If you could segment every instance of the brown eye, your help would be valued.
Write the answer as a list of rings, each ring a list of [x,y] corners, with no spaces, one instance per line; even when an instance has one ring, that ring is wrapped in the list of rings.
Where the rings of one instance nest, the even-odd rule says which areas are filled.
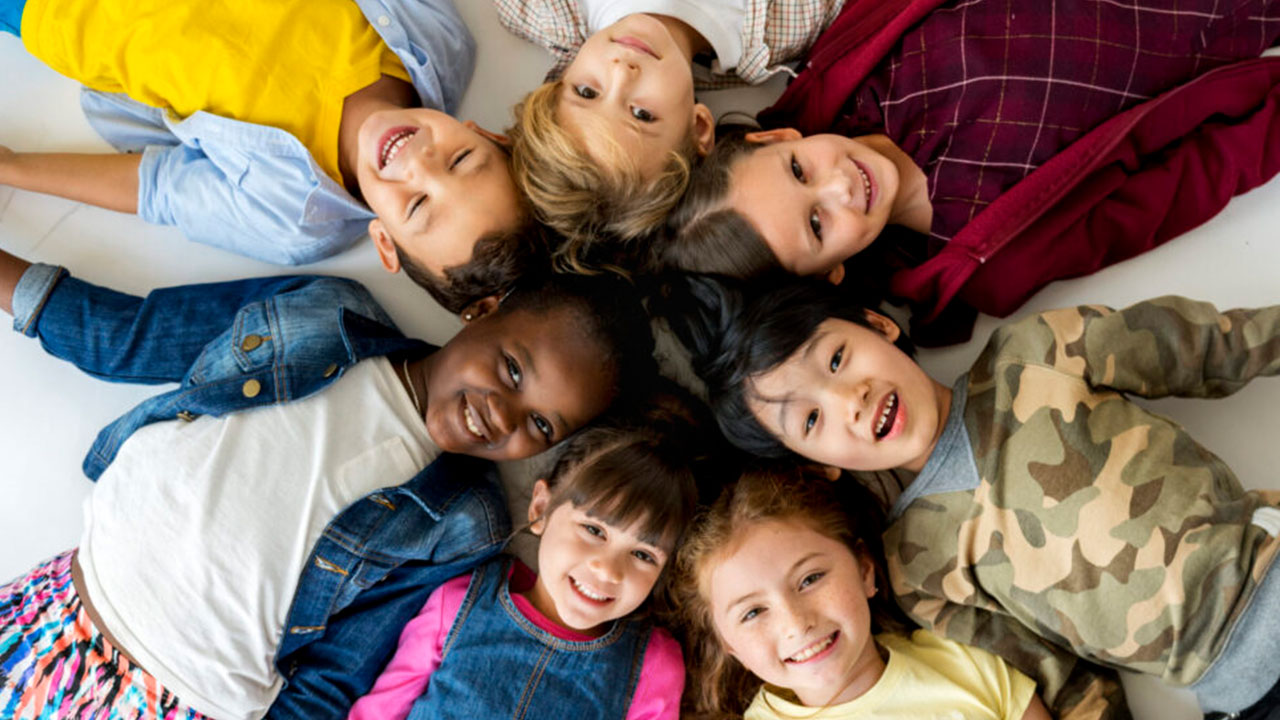
[[[588,85],[576,85],[572,87],[576,95],[584,99],[594,99],[599,96],[599,92]]]

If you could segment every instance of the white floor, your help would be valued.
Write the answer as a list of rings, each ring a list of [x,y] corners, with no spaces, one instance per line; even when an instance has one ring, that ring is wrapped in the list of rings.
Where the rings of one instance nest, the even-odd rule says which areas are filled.
[[[92,487],[79,470],[82,457],[99,429],[156,389],[105,384],[44,356],[37,343],[13,333],[0,334],[0,582],[77,543],[80,530],[80,502]],[[1087,278],[1054,284],[1031,300],[1024,312],[1085,302],[1118,305],[1170,292],[1211,300],[1223,307],[1280,303],[1280,178],[1234,201],[1216,220],[1160,249]],[[65,264],[84,278],[136,293],[166,285],[279,273],[283,270],[188,242],[172,229],[149,226],[133,217],[0,187],[0,247],[29,259]],[[80,115],[77,85],[40,65],[9,35],[0,33],[0,143],[25,151],[107,151]],[[1280,441],[1280,382],[1263,379],[1232,398],[1216,401],[1166,400],[1152,405],[1188,426],[1195,435],[1230,463],[1246,486],[1280,488]],[[458,0],[481,48],[479,66],[460,115],[495,130],[509,123],[511,105],[538,82],[550,61],[540,50],[504,33],[487,1]],[[405,278],[386,276],[367,244],[305,270],[353,276],[367,283],[404,330],[438,343],[448,338],[458,325]],[[1141,720],[1189,720],[1200,716],[1190,695],[1140,677],[1129,684],[1135,715]],[[996,320],[983,318],[973,343],[922,355],[922,364],[948,383],[971,362]],[[716,111],[758,109],[778,86],[717,94],[708,100]]]

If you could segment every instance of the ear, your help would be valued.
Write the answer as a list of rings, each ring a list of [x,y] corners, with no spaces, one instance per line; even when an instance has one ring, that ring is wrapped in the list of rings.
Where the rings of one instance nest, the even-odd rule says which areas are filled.
[[[839,285],[845,277],[845,268],[843,263],[838,263],[833,269],[826,274],[826,278],[832,285]]]
[[[368,233],[374,244],[382,265],[388,272],[393,274],[399,272],[401,266],[394,242],[381,219],[376,218],[370,221],[368,228]]]
[[[819,465],[820,469],[828,481],[835,482],[841,479],[843,471],[841,468],[831,465]]]
[[[749,142],[759,144],[771,144],[780,142],[801,140],[803,136],[798,130],[789,127],[758,131],[748,133],[743,137]]]
[[[510,149],[513,143],[508,136],[490,131],[480,126],[473,121],[468,120],[464,124],[467,128],[488,139],[503,148]]]
[[[494,312],[500,306],[501,298],[497,295],[490,295],[479,299],[464,307],[460,314],[460,318],[465,325]]]
[[[545,514],[551,498],[551,492],[545,479],[537,479],[533,486],[528,512],[529,529],[534,534],[540,536],[545,529],[546,521]]]
[[[695,103],[693,110],[693,131],[695,143],[699,156],[704,157],[713,149],[715,140],[715,124],[714,117],[709,108],[704,103]]]
[[[878,592],[876,581],[875,565],[866,546],[860,542],[854,552],[854,556],[859,566],[859,573],[863,590],[867,598],[873,598]]]
[[[896,342],[901,333],[901,329],[898,324],[887,316],[871,310],[865,310],[865,316],[871,326],[886,338],[890,342]]]

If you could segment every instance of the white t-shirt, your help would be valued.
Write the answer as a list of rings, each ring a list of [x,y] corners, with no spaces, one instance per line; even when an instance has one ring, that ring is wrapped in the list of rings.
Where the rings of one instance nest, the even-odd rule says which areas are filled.
[[[595,32],[614,23],[628,15],[636,13],[658,14],[677,18],[701,33],[715,51],[720,73],[737,67],[742,55],[742,35],[746,12],[745,0],[580,0],[591,33]]]
[[[109,631],[145,669],[196,711],[224,720],[262,717],[282,685],[272,663],[303,566],[325,526],[344,508],[370,491],[407,482],[439,454],[400,380],[385,357],[359,362],[324,391],[303,400],[187,422],[177,420],[144,425],[127,440],[85,503],[85,529],[78,553],[88,595]]]

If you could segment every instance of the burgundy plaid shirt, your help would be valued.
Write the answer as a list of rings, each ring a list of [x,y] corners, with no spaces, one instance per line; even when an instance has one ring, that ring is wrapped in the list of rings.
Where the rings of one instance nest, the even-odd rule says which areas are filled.
[[[926,172],[934,210],[932,236],[947,242],[997,197],[1091,129],[1120,112],[1218,66],[1257,55],[1275,42],[1280,30],[1280,0],[955,0],[947,1],[906,32],[851,94],[832,130],[852,135],[881,131],[898,142]]]

